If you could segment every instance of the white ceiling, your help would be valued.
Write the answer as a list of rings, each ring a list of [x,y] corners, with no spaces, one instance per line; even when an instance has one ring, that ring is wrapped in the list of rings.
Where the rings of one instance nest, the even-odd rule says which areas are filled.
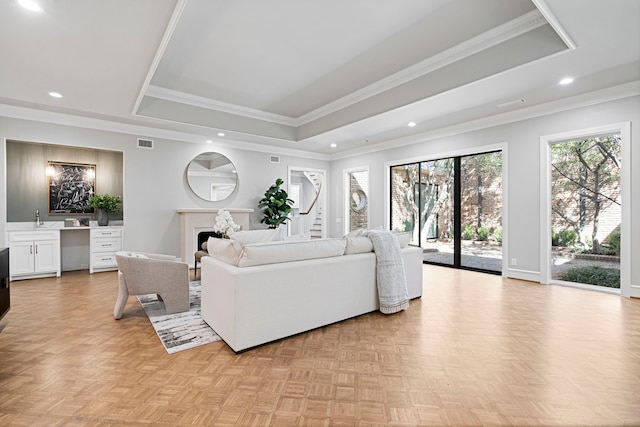
[[[609,90],[621,97],[638,91],[640,79],[640,2],[636,0],[346,0],[37,0],[44,10],[30,13],[11,0],[0,1],[0,114],[17,116],[33,109],[173,132],[195,142],[211,139],[227,143],[261,144],[336,156],[388,145],[473,122],[494,120],[516,110],[524,111],[568,99],[580,99]],[[565,75],[576,78],[572,85],[560,86],[556,83]],[[64,94],[60,100],[49,97],[50,90]],[[412,128],[405,126],[410,120],[417,124]]]

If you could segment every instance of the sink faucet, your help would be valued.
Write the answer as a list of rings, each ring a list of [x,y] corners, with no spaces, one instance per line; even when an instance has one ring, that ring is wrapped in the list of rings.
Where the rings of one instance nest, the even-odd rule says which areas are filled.
[[[36,228],[39,228],[41,224],[40,221],[39,209],[36,209],[35,214],[35,222]]]

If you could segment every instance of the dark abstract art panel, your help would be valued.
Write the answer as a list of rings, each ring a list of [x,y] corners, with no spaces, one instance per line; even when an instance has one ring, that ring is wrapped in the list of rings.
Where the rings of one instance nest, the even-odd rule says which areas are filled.
[[[83,164],[74,164],[49,162],[48,172],[49,178],[49,214],[66,214],[70,213],[91,214],[95,212],[93,207],[90,207],[87,202],[94,193],[95,189],[95,165]]]

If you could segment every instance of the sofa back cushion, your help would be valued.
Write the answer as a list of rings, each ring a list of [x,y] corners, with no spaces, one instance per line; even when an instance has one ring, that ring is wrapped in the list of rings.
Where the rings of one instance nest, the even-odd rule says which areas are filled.
[[[281,229],[265,229],[263,230],[252,230],[240,231],[234,232],[229,234],[230,239],[235,240],[243,246],[249,244],[266,242],[277,241],[282,241]]]
[[[289,241],[258,243],[245,245],[243,248],[237,264],[238,267],[246,267],[260,265],[329,257],[340,256],[344,254],[346,244],[345,239],[331,238],[325,239],[317,239],[306,241]]]

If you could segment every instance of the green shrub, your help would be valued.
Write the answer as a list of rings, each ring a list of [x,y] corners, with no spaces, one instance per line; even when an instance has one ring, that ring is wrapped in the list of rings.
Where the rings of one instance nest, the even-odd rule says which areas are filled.
[[[462,234],[462,240],[472,240],[474,237],[474,232],[471,226],[469,225],[465,225],[464,230]]]
[[[620,231],[613,231],[609,236],[607,240],[608,250],[608,252],[612,255],[620,255],[620,243],[621,235]]]
[[[578,267],[567,270],[558,275],[560,279],[565,281],[581,283],[613,288],[620,288],[620,270],[613,268],[607,268],[596,266],[588,266],[584,267]]]
[[[490,234],[490,229],[484,225],[480,225],[482,226],[478,228],[477,233],[477,240],[480,241],[487,241]]]
[[[552,232],[552,246],[560,246],[569,247],[575,245],[576,241],[577,241],[578,235],[575,230],[571,229],[566,229],[568,230],[563,230],[559,232]]]
[[[502,229],[500,228],[496,228],[494,231],[493,235],[496,241],[501,243],[502,241]]]

